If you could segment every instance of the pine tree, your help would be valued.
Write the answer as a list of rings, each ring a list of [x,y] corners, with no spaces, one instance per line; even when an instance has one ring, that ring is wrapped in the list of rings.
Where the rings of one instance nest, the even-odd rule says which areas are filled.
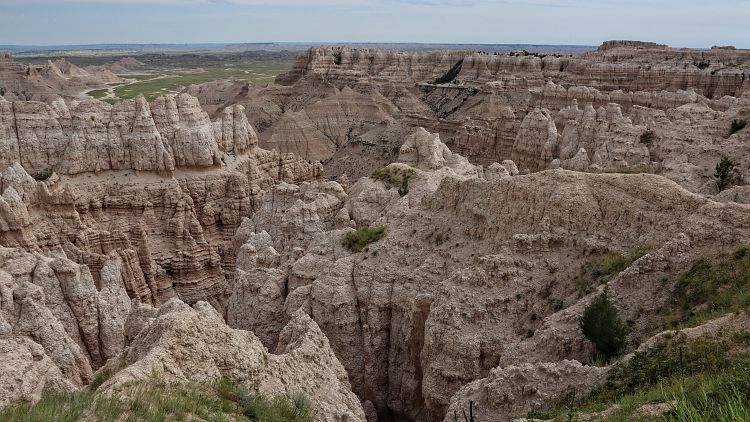
[[[596,347],[596,352],[608,361],[613,357],[616,356],[624,349],[626,330],[624,325],[620,319],[617,310],[608,298],[608,292],[606,289],[602,294],[595,299],[585,310],[580,320],[580,326],[584,334]]]

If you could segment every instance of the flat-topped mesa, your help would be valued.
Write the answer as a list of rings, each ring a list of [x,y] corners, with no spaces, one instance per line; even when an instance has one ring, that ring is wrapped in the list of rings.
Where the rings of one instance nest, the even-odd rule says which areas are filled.
[[[640,48],[644,49],[651,48],[668,48],[667,44],[661,44],[652,42],[648,42],[631,40],[610,40],[604,42],[598,47],[597,51],[604,51],[619,47],[636,48]]]
[[[672,91],[694,89],[698,94],[711,98],[720,98],[726,95],[737,97],[741,95],[746,74],[750,72],[750,50],[734,49],[676,49],[661,44],[633,41],[607,41],[597,50],[576,56],[533,54],[496,55],[466,51],[410,52],[376,49],[361,49],[346,47],[324,47],[312,48],[305,54],[298,57],[291,71],[278,77],[276,82],[283,85],[292,85],[307,75],[316,74],[337,87],[376,83],[386,83],[407,86],[414,83],[471,85],[476,86],[490,82],[502,82],[514,77],[525,79],[529,87],[542,87],[547,80],[566,86],[588,86],[607,92],[621,90],[625,92],[646,91]]]
[[[70,175],[111,170],[128,170],[170,172],[179,167],[204,167],[221,166],[225,154],[242,155],[257,146],[257,135],[247,121],[242,106],[228,107],[216,122],[212,122],[194,97],[185,94],[161,96],[150,105],[142,96],[113,105],[96,100],[73,102],[68,106],[60,100],[50,104],[39,102],[8,102],[0,99],[0,149],[4,152],[0,158],[0,166],[5,167],[19,161],[32,176],[53,172]]]
[[[394,50],[378,49],[369,48],[365,49],[338,46],[314,47],[305,54],[298,57],[291,71],[276,78],[276,83],[283,85],[292,85],[308,73],[320,74],[337,86],[341,81],[345,84],[354,85],[358,79],[372,77],[385,81],[405,83],[412,82],[431,81],[440,77],[470,52],[466,51],[408,52]]]

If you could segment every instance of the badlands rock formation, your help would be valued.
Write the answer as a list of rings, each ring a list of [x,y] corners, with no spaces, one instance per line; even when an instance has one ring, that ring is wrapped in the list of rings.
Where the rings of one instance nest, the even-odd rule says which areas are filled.
[[[16,61],[9,55],[0,53],[0,96],[11,101],[52,101],[60,97],[73,98],[87,90],[102,88],[106,88],[108,83],[120,82],[120,78],[107,68],[93,68],[85,70],[63,59],[51,61],[43,65],[27,65]]]
[[[302,392],[313,401],[316,421],[450,421],[473,401],[485,421],[505,421],[554,404],[573,387],[584,390],[602,382],[612,368],[587,365],[594,347],[582,334],[578,322],[587,305],[605,288],[628,327],[628,349],[649,348],[663,333],[678,278],[699,259],[727,254],[750,241],[750,196],[745,185],[719,193],[712,173],[720,156],[730,157],[745,174],[750,164],[748,129],[730,133],[731,120],[750,119],[746,50],[691,51],[644,43],[607,42],[597,51],[578,56],[489,55],[467,52],[413,53],[328,47],[310,50],[275,86],[211,83],[148,102],[142,97],[111,105],[96,100],[0,101],[0,393],[0,405],[37,400],[48,392],[86,389],[97,377],[102,392],[117,393],[127,382],[145,380],[154,373],[171,382],[201,382],[224,378],[253,391],[274,395]],[[589,281],[581,275],[590,263],[636,251],[644,253],[607,278]],[[368,226],[384,228],[384,237],[355,252],[343,243],[346,235]],[[50,74],[76,79],[82,70],[59,62],[50,64]]]
[[[192,97],[185,95],[160,97],[150,105],[141,97],[112,106],[95,100],[69,103],[2,102],[1,141],[5,168],[0,175],[0,334],[0,391],[4,392],[0,405],[39,400],[42,395],[57,391],[75,391],[90,383],[97,368],[113,376],[102,389],[115,389],[124,382],[145,378],[156,371],[172,381],[207,381],[223,377],[249,389],[274,395],[301,392],[314,400],[316,421],[365,421],[362,406],[350,388],[346,374],[317,325],[299,312],[279,336],[272,355],[252,333],[230,329],[220,315],[231,284],[235,256],[231,239],[241,219],[256,212],[265,193],[275,182],[300,182],[320,177],[320,165],[258,148],[255,132],[248,124],[241,106],[225,109],[220,118],[212,122]]]
[[[99,387],[100,391],[114,390],[130,381],[147,380],[154,372],[162,374],[164,380],[177,382],[208,381],[224,378],[237,385],[272,396],[301,393],[305,394],[314,405],[312,413],[316,422],[342,421],[365,422],[365,415],[359,400],[351,391],[346,373],[329,346],[328,341],[308,315],[297,310],[282,331],[274,353],[270,353],[252,332],[230,329],[216,310],[206,302],[199,302],[192,308],[177,299],[171,299],[157,310],[151,310],[152,316],[134,339],[130,347],[114,359],[110,360],[102,370],[114,374]]]
[[[393,126],[422,127],[441,136],[449,147],[477,164],[487,165],[509,159],[516,161],[522,173],[554,168],[595,171],[643,171],[661,174],[698,193],[717,193],[712,179],[714,166],[724,154],[733,160],[745,174],[750,168],[747,129],[730,135],[731,120],[750,118],[750,50],[716,48],[708,50],[675,49],[652,43],[616,41],[604,43],[598,50],[575,56],[533,54],[496,55],[458,51],[436,52],[409,52],[341,47],[318,47],[299,57],[291,71],[277,78],[277,84],[265,88],[223,84],[217,101],[216,84],[191,88],[211,112],[232,104],[244,104],[250,122],[258,129],[262,146],[325,161],[328,176],[360,177],[354,170],[339,165],[339,158],[355,152],[370,158],[369,171],[381,164],[382,148],[367,146],[381,137]],[[649,130],[656,134],[651,142],[641,143],[640,136]]]
[[[513,161],[481,168],[449,150],[438,138],[422,129],[407,138],[399,153],[399,161],[384,169],[395,177],[411,173],[408,195],[401,197],[394,185],[364,177],[347,189],[334,182],[277,185],[253,218],[244,220],[234,239],[238,253],[235,283],[226,309],[229,325],[255,331],[267,347],[275,344],[283,326],[300,307],[318,323],[349,375],[353,390],[364,400],[371,402],[382,420],[440,421],[451,407],[468,405],[460,397],[471,397],[487,409],[503,407],[501,415],[516,416],[561,396],[571,385],[586,386],[601,380],[604,370],[580,366],[592,350],[578,329],[578,318],[597,292],[576,297],[573,279],[583,264],[605,253],[645,248],[651,251],[607,283],[624,319],[632,321],[630,341],[637,343],[653,334],[659,310],[668,305],[674,281],[664,284],[656,280],[672,280],[706,252],[750,241],[750,209],[745,205],[718,203],[688,191],[668,179],[654,175],[589,174],[556,169],[520,176]],[[344,247],[340,239],[355,226],[385,225],[386,237],[357,254]],[[566,305],[558,310],[544,297],[559,297]],[[451,399],[465,384],[484,378],[480,383]],[[517,380],[514,386],[504,382],[510,378]]]
[[[258,208],[263,194],[275,181],[297,182],[316,178],[320,173],[319,165],[308,163],[291,156],[257,148],[257,136],[245,118],[241,106],[224,109],[220,118],[211,122],[193,97],[182,94],[158,98],[150,105],[141,97],[112,106],[95,100],[70,103],[0,102],[0,143],[2,166],[9,166],[2,172],[4,215],[2,234],[5,246],[23,248],[31,252],[61,250],[69,259],[89,267],[95,281],[99,282],[101,269],[109,254],[116,253],[123,262],[128,293],[146,303],[158,304],[175,295],[190,303],[200,300],[222,303],[229,284],[224,272],[231,273],[234,257],[230,241],[242,217],[248,217]]]

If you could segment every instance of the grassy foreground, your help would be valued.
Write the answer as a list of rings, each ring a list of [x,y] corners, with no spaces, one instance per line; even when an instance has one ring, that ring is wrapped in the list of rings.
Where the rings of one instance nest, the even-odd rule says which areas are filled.
[[[668,339],[649,352],[637,353],[628,361],[615,364],[604,383],[587,394],[577,394],[573,390],[550,411],[529,413],[529,418],[548,419],[559,421],[576,421],[587,415],[595,420],[610,421],[678,421],[713,422],[750,421],[750,333],[743,332],[727,334],[719,332],[691,339],[681,334]],[[648,409],[655,406],[662,407],[663,411],[650,413]]]
[[[206,384],[195,383],[182,385],[165,383],[153,377],[149,381],[127,384],[116,394],[110,395],[87,390],[71,393],[49,395],[34,405],[27,404],[11,406],[0,410],[0,421],[38,422],[113,421],[144,421],[155,422],[201,420],[211,422],[237,421],[280,422],[312,422],[311,403],[302,395],[270,397],[250,393],[224,380]]]

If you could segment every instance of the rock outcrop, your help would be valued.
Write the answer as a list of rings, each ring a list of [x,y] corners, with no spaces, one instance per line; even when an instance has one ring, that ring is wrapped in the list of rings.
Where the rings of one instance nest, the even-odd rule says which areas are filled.
[[[167,382],[205,382],[223,378],[250,391],[260,392],[272,396],[304,393],[313,405],[312,413],[316,422],[354,421],[365,422],[365,416],[361,404],[350,388],[346,373],[331,349],[326,338],[315,323],[303,312],[296,312],[281,333],[279,341],[273,354],[268,351],[253,333],[229,328],[214,308],[206,302],[199,302],[192,308],[177,299],[172,299],[160,307],[156,316],[146,323],[127,349],[99,371],[112,375],[97,389],[101,391],[114,390],[128,382],[146,380],[155,373]]]
[[[12,56],[0,53],[0,96],[11,101],[41,101],[50,102],[61,97],[68,98],[75,98],[83,92],[88,90],[106,88],[108,83],[118,83],[121,79],[108,69],[90,69],[91,73],[63,59],[51,61],[41,65],[28,65],[15,61]]]
[[[397,128],[424,128],[441,136],[447,146],[476,164],[486,165],[513,159],[524,172],[560,168],[581,171],[660,173],[692,191],[707,194],[717,193],[712,169],[724,155],[733,160],[743,174],[749,171],[747,144],[733,140],[747,140],[747,129],[729,136],[731,120],[748,119],[748,75],[750,71],[750,51],[739,49],[689,50],[632,41],[605,42],[599,50],[573,56],[534,53],[490,54],[463,51],[415,52],[339,47],[315,47],[299,57],[291,71],[278,77],[276,86],[218,88],[224,101],[217,105],[212,84],[190,90],[209,103],[206,109],[219,110],[231,104],[244,104],[250,123],[258,128],[261,146],[325,162],[327,175],[355,179],[382,165],[382,156],[393,156],[382,150],[396,143],[392,136],[402,136]],[[357,169],[339,164],[356,152]],[[654,133],[652,137],[641,139],[643,133]]]

